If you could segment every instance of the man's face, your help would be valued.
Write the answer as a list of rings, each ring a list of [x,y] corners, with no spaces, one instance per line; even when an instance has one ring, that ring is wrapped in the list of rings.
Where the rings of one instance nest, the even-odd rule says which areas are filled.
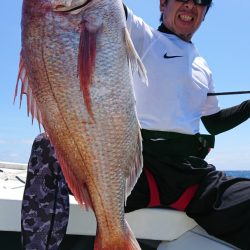
[[[166,0],[160,0],[160,10],[163,15],[163,22],[166,27],[177,35],[181,38],[186,41],[190,41],[192,37],[195,32],[199,27],[205,16],[206,12],[207,6],[203,6],[197,5],[191,0],[185,3],[174,0],[168,0],[166,3]]]

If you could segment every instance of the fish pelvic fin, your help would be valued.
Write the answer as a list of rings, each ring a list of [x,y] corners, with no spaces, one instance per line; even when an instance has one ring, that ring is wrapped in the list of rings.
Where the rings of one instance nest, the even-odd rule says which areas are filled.
[[[20,58],[18,74],[16,84],[14,95],[14,100],[13,102],[15,103],[19,90],[18,89],[19,87],[19,83],[21,83],[20,96],[20,102],[19,106],[21,109],[22,99],[23,95],[26,95],[27,105],[27,113],[28,117],[31,113],[32,123],[33,124],[34,118],[36,118],[38,122],[40,130],[41,130],[40,126],[42,123],[42,117],[36,101],[33,96],[31,86],[30,88],[29,82],[29,78],[26,67],[25,68],[25,63],[23,50],[21,50],[20,54]]]
[[[87,110],[91,118],[93,119],[94,117],[91,105],[90,87],[92,82],[93,75],[95,67],[96,53],[96,41],[99,29],[88,29],[88,25],[87,21],[82,21],[81,26],[81,32],[79,45],[78,56],[78,74],[80,81],[80,86],[83,93],[84,102]]]
[[[141,134],[142,133],[138,132],[138,137],[135,151],[134,166],[132,167],[128,177],[127,177],[126,181],[126,185],[125,202],[125,206],[126,204],[127,197],[131,194],[131,192],[135,185],[142,171],[143,165],[142,146],[142,141]]]
[[[124,234],[120,235],[120,237],[116,235],[109,235],[111,236],[107,239],[105,239],[101,238],[98,228],[97,226],[97,231],[94,246],[94,250],[141,250],[140,246],[137,241],[134,235],[127,222],[125,220],[125,230]]]
[[[124,35],[127,52],[128,58],[128,60],[131,66],[132,72],[136,72],[137,71],[142,81],[143,82],[147,85],[148,85],[148,81],[147,74],[146,70],[137,52],[134,46],[127,28],[125,26],[124,31]]]

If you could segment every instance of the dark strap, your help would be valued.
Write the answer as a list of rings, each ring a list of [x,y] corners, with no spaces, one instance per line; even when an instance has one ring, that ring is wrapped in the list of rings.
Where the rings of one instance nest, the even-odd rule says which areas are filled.
[[[143,139],[149,140],[154,139],[180,139],[187,140],[195,137],[194,136],[194,135],[185,134],[173,132],[162,131],[152,130],[142,129],[141,131]]]
[[[143,140],[143,145],[145,150],[149,149],[154,152],[158,155],[162,155],[178,157],[182,157],[195,156],[201,158],[205,158],[208,153],[214,146],[215,141],[215,137],[211,135],[198,134],[192,135],[172,132],[158,131],[142,129],[141,131]]]

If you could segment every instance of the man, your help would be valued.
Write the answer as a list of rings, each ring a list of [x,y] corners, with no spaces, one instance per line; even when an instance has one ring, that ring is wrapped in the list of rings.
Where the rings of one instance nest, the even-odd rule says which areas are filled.
[[[135,76],[135,89],[137,110],[142,129],[144,157],[144,171],[127,202],[126,212],[149,206],[159,206],[170,207],[184,211],[211,234],[243,249],[250,249],[250,242],[248,238],[250,231],[248,218],[250,205],[250,183],[247,179],[226,177],[224,173],[215,170],[214,166],[207,163],[203,159],[208,151],[208,144],[212,143],[212,138],[199,135],[199,124],[200,118],[208,131],[213,135],[229,130],[249,118],[250,114],[250,100],[229,109],[220,110],[217,99],[206,94],[214,92],[211,72],[205,60],[199,55],[191,41],[192,37],[204,19],[207,11],[211,4],[209,0],[192,1],[170,0],[160,0],[160,9],[162,13],[162,22],[157,31],[151,28],[127,8],[127,24],[135,46],[148,72],[149,86],[147,87],[139,83]],[[155,192],[155,186],[159,189]]]
[[[148,87],[141,83],[136,75],[134,84],[138,117],[142,128],[143,144],[144,170],[127,201],[126,212],[145,207],[169,207],[184,211],[206,230],[211,234],[242,249],[250,249],[250,225],[249,221],[250,213],[250,183],[249,179],[227,177],[223,172],[217,171],[213,165],[207,163],[204,159],[209,150],[213,145],[213,135],[226,131],[238,125],[250,117],[250,101],[246,101],[239,105],[228,109],[220,109],[217,98],[206,95],[214,91],[211,72],[206,62],[198,53],[191,39],[201,24],[213,0],[160,0],[161,24],[157,30],[153,29],[133,14],[131,10],[125,7],[128,28],[136,48],[147,70],[149,82]],[[66,184],[54,154],[53,148],[46,136],[40,135],[34,142],[30,159],[22,209],[22,226],[23,244],[26,248],[37,243],[42,250],[40,240],[49,250],[51,245],[59,246],[66,229],[68,216],[68,192]],[[199,135],[199,123],[201,119],[210,135]],[[43,231],[49,234],[45,237],[39,237],[39,231],[42,225],[48,225]],[[41,213],[43,221],[35,220],[32,216],[32,211],[37,214]],[[41,186],[38,198],[34,198],[34,191]],[[58,228],[58,223],[62,221],[63,225]],[[35,234],[36,240],[32,240]]]

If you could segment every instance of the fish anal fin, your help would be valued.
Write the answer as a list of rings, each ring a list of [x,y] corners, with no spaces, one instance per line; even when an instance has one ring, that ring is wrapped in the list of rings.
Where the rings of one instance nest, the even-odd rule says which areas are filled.
[[[125,201],[126,201],[128,196],[129,196],[137,181],[142,171],[143,166],[142,147],[142,142],[141,135],[138,131],[138,137],[136,146],[134,159],[133,162],[134,166],[130,169],[129,175],[127,176],[126,183],[126,192]]]

